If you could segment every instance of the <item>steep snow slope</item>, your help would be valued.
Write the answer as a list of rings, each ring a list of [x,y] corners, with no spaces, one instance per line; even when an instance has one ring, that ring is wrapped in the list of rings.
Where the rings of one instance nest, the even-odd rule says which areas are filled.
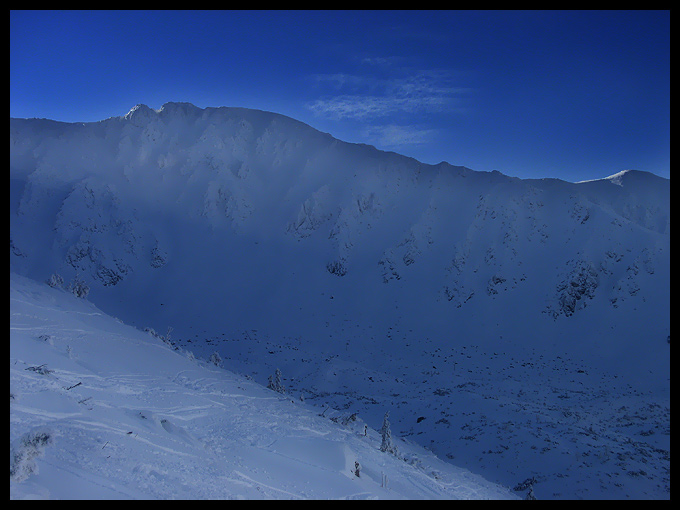
[[[25,453],[16,464],[16,479],[10,478],[10,499],[48,498],[53,499],[303,499],[401,499],[405,498],[508,499],[516,497],[509,491],[467,471],[444,463],[418,446],[396,438],[401,458],[380,451],[380,434],[372,429],[365,434],[361,418],[344,425],[321,416],[307,405],[263,387],[249,379],[174,350],[155,337],[114,320],[83,299],[10,273],[10,423],[11,469],[13,453]],[[36,437],[43,439],[41,446],[32,450],[26,446]],[[359,477],[355,475],[355,461],[360,463]],[[25,455],[30,449],[40,455]]]
[[[251,375],[262,384],[277,366],[290,386],[321,404],[357,409],[372,427],[379,427],[387,404],[395,428],[495,481],[511,486],[533,475],[541,479],[535,490],[541,497],[668,497],[669,461],[664,459],[669,401],[670,256],[670,182],[644,172],[628,171],[595,181],[523,180],[441,164],[433,166],[368,146],[344,143],[294,120],[272,113],[235,108],[200,108],[170,102],[157,111],[140,104],[123,117],[87,124],[67,124],[43,120],[10,119],[10,269],[42,281],[57,272],[69,282],[77,272],[91,284],[90,300],[109,313],[138,327],[171,328],[175,343],[205,357],[217,349],[230,369]],[[589,428],[612,431],[610,449],[620,446],[622,457],[600,464],[590,462]],[[619,425],[637,413],[654,426],[657,453],[640,453],[638,430]],[[629,475],[632,459],[658,456],[646,477]],[[551,444],[536,443],[548,426]],[[621,416],[611,413],[613,402],[620,402]],[[646,412],[642,401],[658,407]]]

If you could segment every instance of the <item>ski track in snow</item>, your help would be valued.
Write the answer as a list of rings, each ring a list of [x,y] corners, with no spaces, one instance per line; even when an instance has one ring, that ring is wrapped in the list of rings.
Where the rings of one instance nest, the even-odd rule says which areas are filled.
[[[29,300],[11,300],[10,365],[10,443],[16,447],[18,439],[27,432],[46,427],[55,437],[36,460],[37,470],[21,483],[10,479],[10,498],[183,499],[326,499],[459,498],[475,492],[481,498],[513,498],[511,492],[474,476],[457,486],[438,483],[414,467],[379,451],[373,430],[368,438],[320,416],[311,408],[241,377],[175,351],[152,337],[99,314],[89,329],[70,337],[78,328],[71,327],[88,304],[71,296],[10,275],[17,288],[32,289],[35,300],[41,301],[40,292],[63,298],[58,309],[44,304],[37,307]],[[394,488],[383,488],[367,474],[383,469],[395,482]],[[346,467],[359,457],[366,473],[359,479]],[[27,370],[39,361],[50,371],[43,373]],[[433,454],[422,451],[422,462],[426,464]],[[73,313],[61,306],[73,304]],[[37,308],[44,317],[32,315]],[[33,322],[47,326],[27,327]]]

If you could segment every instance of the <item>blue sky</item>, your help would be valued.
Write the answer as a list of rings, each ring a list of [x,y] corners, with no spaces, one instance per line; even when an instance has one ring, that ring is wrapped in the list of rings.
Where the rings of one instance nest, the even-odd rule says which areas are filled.
[[[68,122],[87,122],[122,115],[139,102],[156,109],[168,101],[187,101],[199,106],[240,106],[278,112],[295,118],[345,141],[367,143],[433,164],[443,161],[483,171],[495,170],[522,178],[555,177],[570,181],[603,177],[625,169],[645,170],[670,178],[670,11],[233,11],[10,11],[10,117],[45,117]]]

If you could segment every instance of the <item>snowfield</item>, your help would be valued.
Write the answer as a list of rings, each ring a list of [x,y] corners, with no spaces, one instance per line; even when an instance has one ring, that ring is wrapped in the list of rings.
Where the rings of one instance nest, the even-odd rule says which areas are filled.
[[[370,428],[364,436],[364,425],[360,417],[346,425],[329,419],[333,413],[320,417],[318,410],[285,394],[281,394],[184,352],[179,353],[155,337],[130,327],[104,314],[88,301],[10,273],[10,465],[12,470],[12,454],[27,449],[24,439],[44,432],[52,439],[33,456],[24,456],[16,479],[10,478],[10,499],[474,499],[515,499],[509,490],[442,461],[411,442],[395,439],[401,458],[380,451],[381,434]],[[355,461],[360,463],[359,477],[355,475]]]
[[[125,115],[91,123],[65,123],[42,119],[10,119],[10,267],[11,285],[52,304],[22,309],[23,323],[12,318],[12,418],[22,416],[12,442],[27,433],[24,458],[45,449],[37,462],[43,473],[95,463],[103,479],[147,481],[132,497],[350,497],[493,497],[460,481],[465,469],[524,498],[531,487],[537,499],[670,499],[670,181],[645,171],[605,169],[599,178],[576,183],[553,179],[520,179],[443,163],[432,165],[366,145],[345,143],[291,118],[265,111],[226,107],[201,109],[187,103],[167,103],[157,110],[140,104]],[[385,412],[404,458],[388,470],[384,454],[374,457]],[[57,274],[67,289],[76,279],[90,288],[85,302],[43,284]],[[59,445],[88,429],[91,455]],[[285,478],[268,465],[294,457],[284,472],[308,471],[305,476]],[[39,428],[49,416],[61,422],[52,444]],[[329,474],[328,488],[304,489],[302,480]],[[265,388],[278,368],[286,398]],[[40,493],[27,489],[41,473],[12,486],[17,496]],[[93,320],[99,330],[126,333],[98,335],[77,322]],[[355,459],[363,466],[360,479],[350,476]],[[68,304],[83,313],[57,313]],[[210,468],[226,478],[213,484]],[[61,483],[45,491],[59,498]],[[388,475],[387,493],[381,487],[381,472]],[[100,326],[103,313],[131,327],[109,320]],[[165,465],[184,461],[177,470]]]

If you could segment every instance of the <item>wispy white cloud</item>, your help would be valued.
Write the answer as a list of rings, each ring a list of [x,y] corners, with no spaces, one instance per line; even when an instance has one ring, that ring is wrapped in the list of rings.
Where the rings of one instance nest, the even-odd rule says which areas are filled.
[[[468,111],[472,89],[461,85],[466,82],[466,74],[444,69],[426,69],[414,67],[401,57],[365,57],[354,63],[355,72],[311,75],[315,98],[306,103],[306,107],[316,116],[338,122],[343,129],[352,131],[351,137],[387,150],[409,150],[433,143],[441,134],[439,130],[443,119],[449,115]]]
[[[368,120],[398,114],[430,113],[463,109],[466,96],[470,89],[458,86],[451,72],[439,70],[419,70],[400,77],[379,78],[340,73],[314,76],[318,84],[324,83],[332,86],[334,92],[307,103],[307,108],[318,115],[334,119],[351,119]]]

